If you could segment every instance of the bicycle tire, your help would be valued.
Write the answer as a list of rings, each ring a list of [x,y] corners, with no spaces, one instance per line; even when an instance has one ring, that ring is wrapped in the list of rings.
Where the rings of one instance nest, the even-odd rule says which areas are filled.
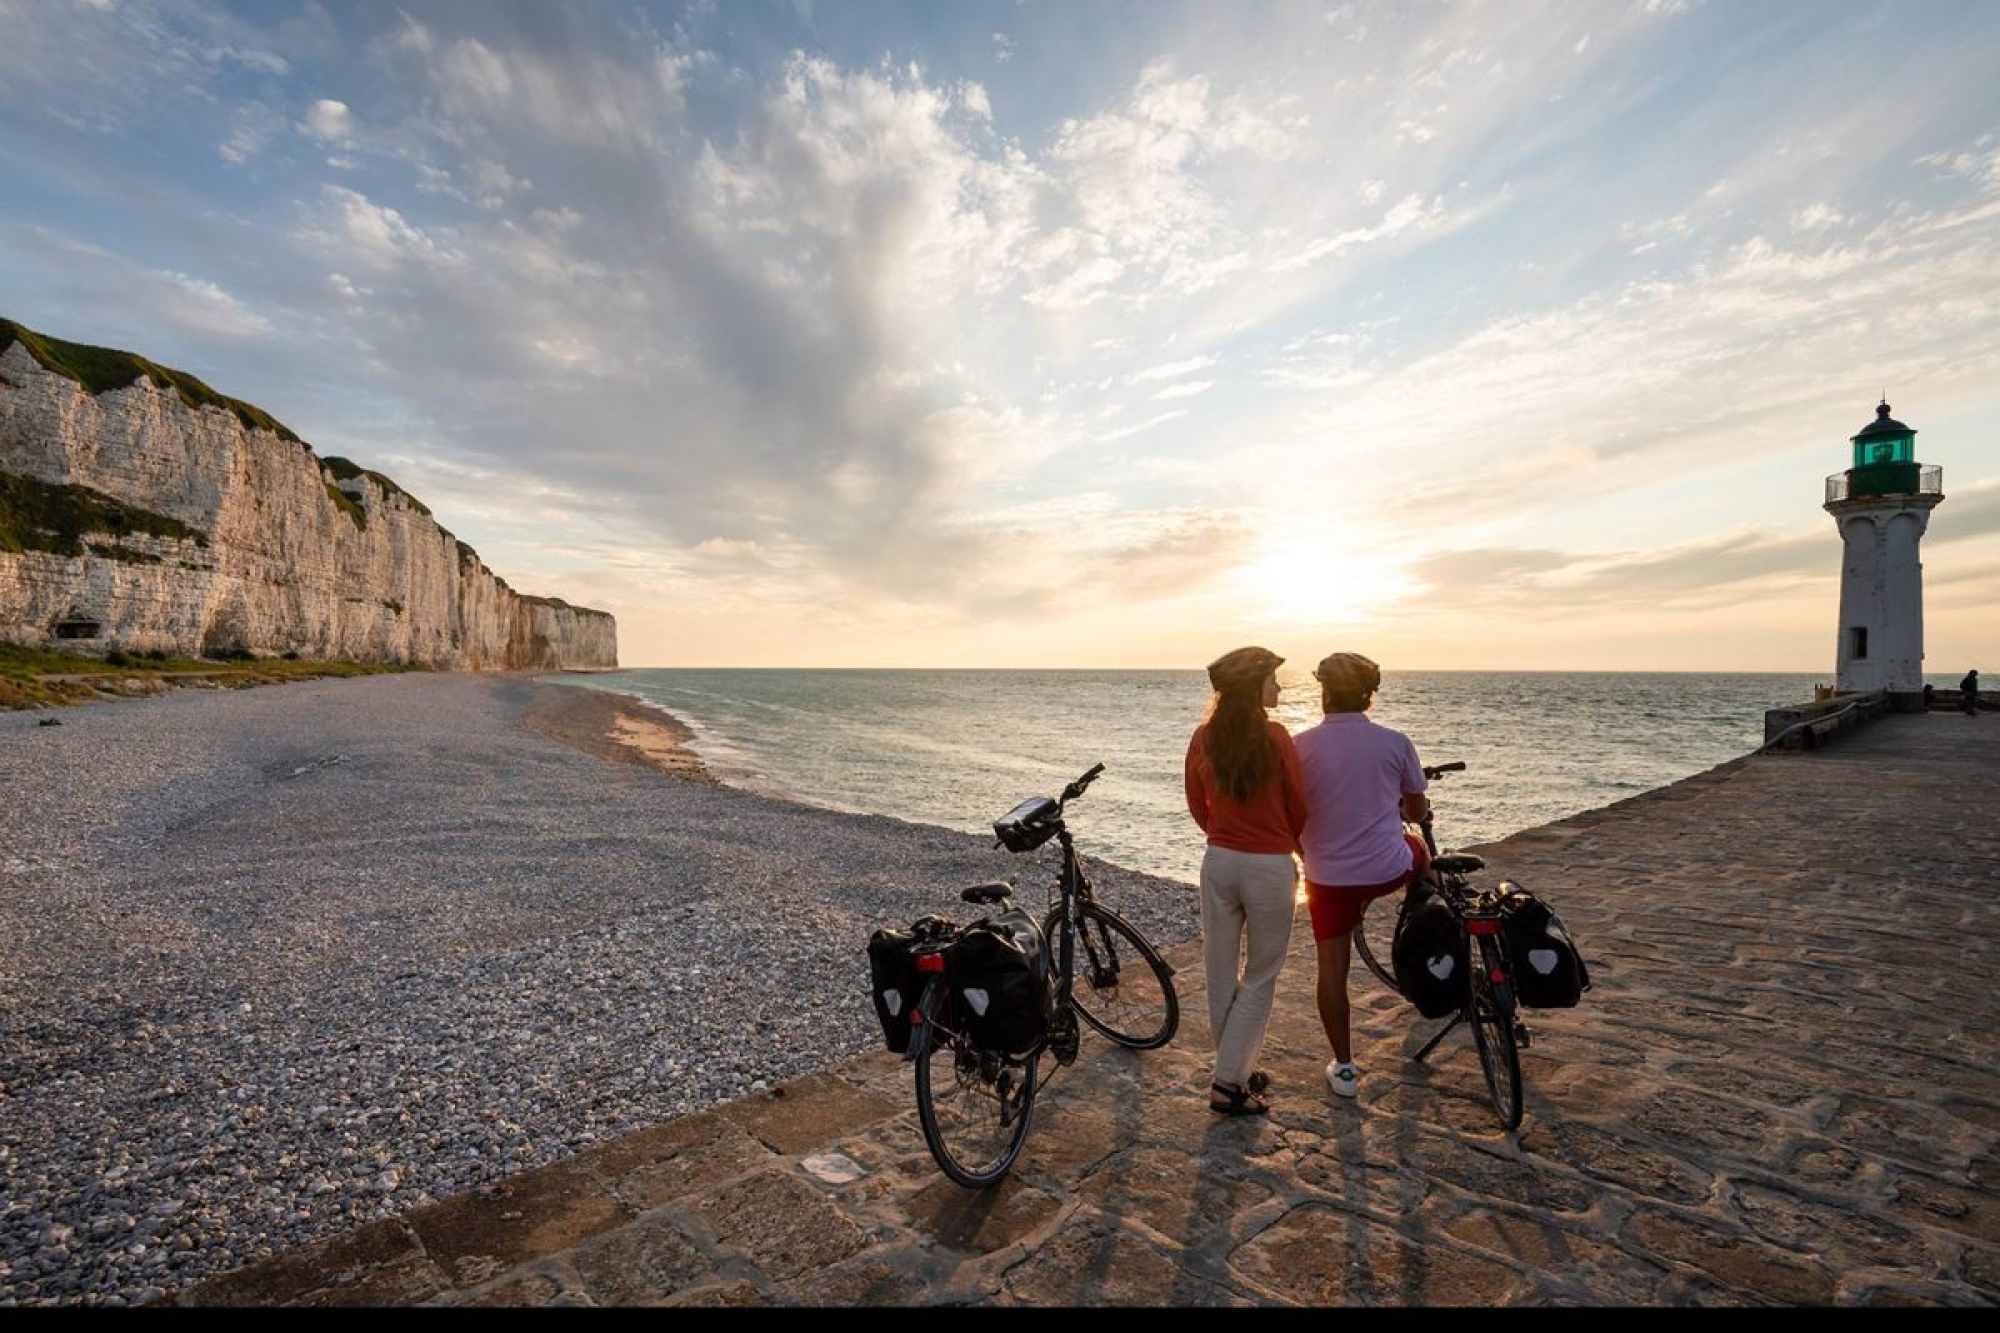
[[[927,1006],[915,1072],[915,1093],[923,1137],[936,1163],[948,1178],[965,1188],[986,1189],[1003,1179],[1020,1153],[1029,1132],[1037,1087],[1036,1068],[1039,1051],[1022,1059],[975,1049],[966,1039],[937,1026]]]
[[[1353,932],[1355,950],[1367,968],[1392,993],[1400,996],[1404,993],[1393,972],[1393,942],[1395,929],[1404,899],[1402,895],[1389,895],[1372,901],[1366,905],[1360,922]]]
[[[1474,1040],[1491,1100],[1505,1130],[1517,1130],[1523,1115],[1523,1095],[1518,1050],[1511,1007],[1495,992],[1491,978],[1494,950],[1486,938],[1478,938],[1479,964],[1473,969],[1467,1002]]]
[[[1114,1042],[1137,1051],[1165,1046],[1176,1034],[1181,1013],[1170,969],[1148,940],[1114,911],[1089,901],[1079,909],[1071,999],[1076,1011],[1089,1025]],[[1061,907],[1051,910],[1044,922],[1044,936],[1053,945],[1060,922]]]

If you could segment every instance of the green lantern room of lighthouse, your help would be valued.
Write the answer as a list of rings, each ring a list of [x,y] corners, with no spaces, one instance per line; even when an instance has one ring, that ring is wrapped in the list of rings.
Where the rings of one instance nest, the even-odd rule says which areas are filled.
[[[1877,408],[1877,419],[1851,440],[1853,447],[1853,466],[1847,476],[1847,498],[1919,493],[1920,469],[1914,457],[1915,430],[1892,418],[1890,405],[1885,400]]]

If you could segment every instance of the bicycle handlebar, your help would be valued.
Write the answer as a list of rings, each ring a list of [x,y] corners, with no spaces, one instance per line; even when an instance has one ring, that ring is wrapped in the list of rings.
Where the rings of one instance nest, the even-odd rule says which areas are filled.
[[[1105,764],[1098,763],[1065,788],[1059,802],[1066,805],[1070,801],[1081,796],[1090,784],[1105,771]]]
[[[1440,765],[1423,767],[1422,772],[1427,780],[1434,780],[1447,773],[1466,771],[1467,765],[1462,761],[1457,761]]]

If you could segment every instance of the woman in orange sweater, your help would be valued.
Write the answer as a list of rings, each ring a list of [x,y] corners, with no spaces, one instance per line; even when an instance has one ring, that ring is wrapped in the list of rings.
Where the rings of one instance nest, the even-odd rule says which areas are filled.
[[[1215,694],[1190,743],[1183,767],[1189,812],[1208,837],[1201,873],[1203,942],[1211,1027],[1216,1049],[1210,1109],[1223,1114],[1264,1114],[1270,1109],[1261,1094],[1271,1081],[1256,1065],[1294,921],[1297,875],[1294,855],[1307,813],[1298,756],[1289,733],[1266,714],[1279,698],[1275,670],[1284,660],[1259,647],[1231,651],[1207,668]],[[1239,974],[1238,959],[1247,933],[1247,956]]]

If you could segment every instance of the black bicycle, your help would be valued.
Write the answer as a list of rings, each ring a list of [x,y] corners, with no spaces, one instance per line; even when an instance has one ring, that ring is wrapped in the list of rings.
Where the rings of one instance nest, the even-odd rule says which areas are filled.
[[[1419,826],[1432,858],[1429,877],[1464,932],[1470,964],[1467,991],[1462,1009],[1412,1057],[1422,1062],[1457,1025],[1469,1022],[1491,1101],[1505,1130],[1517,1129],[1523,1116],[1523,1093],[1518,1050],[1531,1044],[1531,1035],[1520,1016],[1512,978],[1512,966],[1502,942],[1505,896],[1498,890],[1474,890],[1469,875],[1484,868],[1484,859],[1468,853],[1440,854],[1433,834],[1433,821],[1428,811]],[[1394,940],[1413,899],[1406,893],[1395,912],[1365,912],[1354,936],[1356,949],[1368,969],[1392,991],[1405,995],[1390,965]],[[1465,771],[1463,761],[1423,769],[1427,780],[1434,781],[1448,773]]]
[[[1096,899],[1064,819],[1064,811],[1105,769],[1100,763],[1067,786],[1059,799],[1038,798],[1022,803],[993,825],[1000,846],[1021,854],[1058,839],[1063,856],[1053,899],[1042,924],[1046,962],[1053,987],[1052,1013],[1044,1036],[1023,1052],[985,1050],[969,1036],[947,973],[955,924],[933,916],[917,923],[916,968],[927,978],[912,1020],[913,1035],[905,1058],[915,1063],[915,1092],[924,1140],[945,1175],[963,1186],[983,1189],[1003,1179],[1026,1141],[1037,1090],[1055,1070],[1036,1076],[1043,1054],[1058,1068],[1074,1063],[1080,1044],[1079,1018],[1117,1044],[1140,1050],[1163,1047],[1178,1031],[1179,1007],[1171,968],[1141,932]],[[1013,908],[1011,883],[995,882],[963,890],[961,900],[1000,913]]]

